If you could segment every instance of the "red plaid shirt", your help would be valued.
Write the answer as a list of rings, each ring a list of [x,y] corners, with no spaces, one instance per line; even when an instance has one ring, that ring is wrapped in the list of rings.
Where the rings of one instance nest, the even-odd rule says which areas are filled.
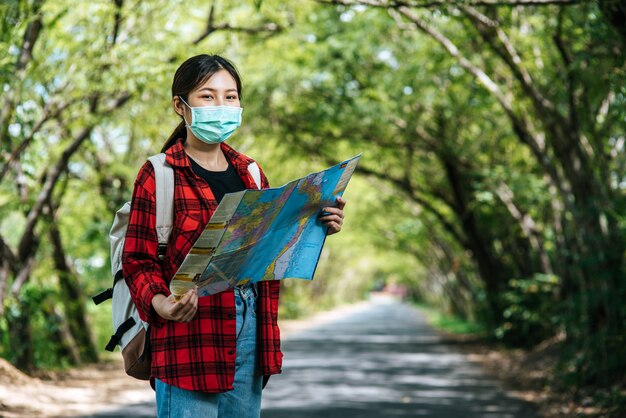
[[[166,161],[173,167],[175,181],[174,204],[174,223],[166,255],[162,263],[157,258],[158,239],[156,234],[155,191],[154,169],[149,161],[142,167],[135,182],[128,228],[126,235],[123,258],[123,274],[142,319],[152,325],[151,333],[152,355],[152,375],[167,383],[184,389],[207,392],[223,392],[233,389],[236,352],[236,312],[233,289],[199,299],[198,311],[192,321],[185,323],[166,320],[158,316],[150,302],[156,294],[170,295],[168,284],[217,207],[217,203],[207,183],[194,174],[181,140],[166,151]],[[257,343],[260,356],[260,372],[266,376],[281,372],[282,356],[277,318],[280,282],[258,282],[258,330]],[[253,160],[222,143],[223,153],[232,163],[247,188],[257,189],[248,167]],[[261,171],[262,188],[270,187],[267,179]]]

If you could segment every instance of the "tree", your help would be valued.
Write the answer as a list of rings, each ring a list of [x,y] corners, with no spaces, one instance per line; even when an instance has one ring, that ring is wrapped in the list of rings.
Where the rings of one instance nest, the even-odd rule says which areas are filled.
[[[528,8],[508,7],[512,3],[526,5],[540,2],[493,2],[507,7],[487,7],[484,2],[458,2],[446,7],[430,2],[332,1],[339,6],[326,14],[327,26],[316,21],[310,40],[292,60],[302,68],[285,88],[269,82],[274,92],[268,105],[283,134],[294,146],[331,160],[338,149],[366,147],[377,157],[369,164],[365,158],[362,171],[391,183],[410,200],[419,205],[473,260],[483,283],[491,323],[499,324],[511,341],[531,342],[552,333],[550,322],[534,331],[522,326],[524,315],[514,320],[522,305],[511,306],[511,291],[521,291],[515,278],[553,284],[550,274],[558,276],[558,296],[553,290],[544,294],[567,309],[556,324],[561,324],[573,349],[585,359],[575,365],[580,382],[613,380],[620,360],[606,354],[622,348],[624,311],[620,303],[624,290],[623,194],[621,190],[624,124],[620,121],[624,64],[620,36],[602,20],[599,5],[586,2],[542,2],[563,5]],[[302,99],[297,103],[282,100],[276,91]]]
[[[52,338],[59,340],[60,358],[67,354],[73,363],[96,360],[97,356],[86,315],[84,290],[72,258],[67,254],[86,244],[72,241],[81,225],[77,219],[66,219],[64,212],[74,212],[79,218],[90,217],[93,224],[103,227],[109,222],[109,212],[128,194],[129,170],[111,168],[114,163],[106,151],[116,153],[121,135],[126,143],[127,159],[138,159],[132,152],[134,138],[123,131],[123,123],[117,122],[122,110],[139,115],[153,113],[149,101],[153,90],[158,92],[178,59],[181,33],[167,28],[176,6],[163,1],[132,8],[122,0],[76,7],[76,2],[49,2],[35,0],[31,2],[12,2],[1,9],[7,19],[2,27],[3,45],[11,54],[2,64],[1,79],[4,89],[0,112],[0,192],[5,203],[1,209],[5,219],[0,230],[0,313],[8,306],[11,320],[6,322],[14,363],[24,370],[34,368],[36,351],[32,346],[32,324],[39,320],[60,323],[46,328],[54,329]],[[197,27],[206,25],[200,36],[187,44],[201,46],[210,34],[239,31],[267,35],[279,32],[283,28],[261,16],[249,25],[217,21],[218,9],[214,2],[209,9],[208,26],[206,15],[196,17]],[[106,232],[91,238],[96,253],[89,256],[95,264],[104,258]],[[95,185],[102,195],[94,197],[90,205],[75,210],[70,199],[84,199],[85,193],[94,193],[84,183]],[[34,275],[49,293],[34,292],[29,300]],[[177,18],[193,28],[188,15]],[[43,274],[37,272],[44,264],[51,268]],[[132,129],[135,121],[127,120]]]

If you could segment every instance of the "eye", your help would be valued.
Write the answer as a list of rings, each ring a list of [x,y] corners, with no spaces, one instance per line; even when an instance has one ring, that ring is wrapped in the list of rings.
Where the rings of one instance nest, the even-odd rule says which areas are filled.
[[[235,95],[229,95],[228,97],[227,95],[227,100],[236,100],[239,98]]]
[[[202,95],[204,96],[200,96],[204,99],[209,99],[209,100],[213,99],[213,96],[211,95]]]

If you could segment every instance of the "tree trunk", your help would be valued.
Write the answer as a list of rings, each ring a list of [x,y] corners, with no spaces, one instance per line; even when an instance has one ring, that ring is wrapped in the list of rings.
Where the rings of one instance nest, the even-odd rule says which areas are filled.
[[[57,343],[57,349],[59,358],[69,358],[73,365],[79,365],[82,363],[82,359],[79,346],[74,338],[67,320],[65,316],[52,302],[43,303],[42,310],[46,316],[46,320],[53,326],[52,337]]]
[[[98,361],[98,352],[93,341],[90,324],[88,324],[83,291],[77,276],[73,271],[66,256],[60,233],[53,219],[50,225],[50,229],[49,233],[53,249],[53,257],[56,269],[58,273],[60,290],[62,296],[60,300],[63,304],[68,328],[67,333],[71,334],[65,340],[73,339],[79,350],[78,361],[93,362]]]
[[[502,316],[503,308],[499,300],[499,294],[506,284],[509,276],[507,269],[489,247],[491,240],[477,224],[476,216],[468,206],[468,201],[465,190],[472,190],[462,180],[467,177],[460,173],[455,161],[451,161],[449,156],[439,154],[449,183],[453,193],[454,203],[454,209],[467,238],[465,242],[466,248],[472,253],[472,257],[475,262],[485,286],[487,301],[490,310],[491,318],[487,318],[495,324]]]
[[[9,338],[9,346],[11,350],[11,355],[12,363],[18,368],[23,371],[29,372],[34,369],[34,354],[32,336],[32,330],[30,322],[30,312],[21,305],[20,309],[13,310],[9,310],[6,315],[7,319]]]

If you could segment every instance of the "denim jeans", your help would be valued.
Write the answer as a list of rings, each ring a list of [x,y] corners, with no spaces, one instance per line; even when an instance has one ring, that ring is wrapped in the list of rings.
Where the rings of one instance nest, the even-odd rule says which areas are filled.
[[[257,338],[256,309],[256,287],[253,285],[235,289],[235,300],[237,316],[237,334],[234,389],[230,391],[221,393],[206,393],[181,389],[156,379],[156,390],[157,414],[158,418],[260,418],[262,383],[262,376],[259,370],[258,357],[256,343]]]

